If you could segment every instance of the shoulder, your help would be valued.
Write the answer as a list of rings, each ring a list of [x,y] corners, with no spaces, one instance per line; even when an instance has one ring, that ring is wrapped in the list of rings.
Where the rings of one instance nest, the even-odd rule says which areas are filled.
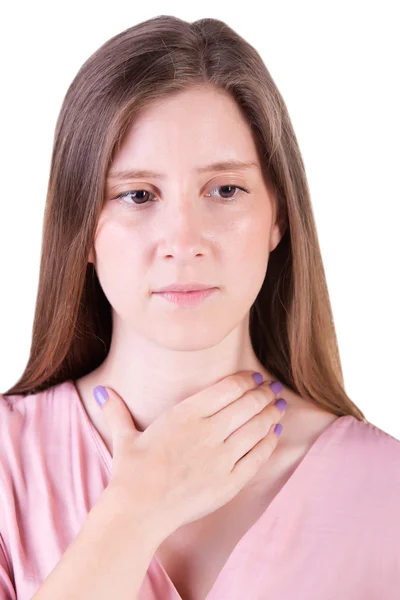
[[[63,382],[44,391],[32,394],[22,395],[6,395],[0,394],[0,439],[14,438],[18,434],[25,430],[33,433],[38,432],[38,428],[44,427],[52,417],[53,410],[64,410],[68,405],[68,399],[70,391],[70,387],[69,382]]]
[[[68,380],[53,386],[43,391],[24,395],[20,394],[14,395],[8,395],[0,394],[0,417],[3,421],[8,420],[14,422],[21,422],[33,416],[35,412],[49,408],[57,402],[57,409],[67,404],[73,390],[73,386],[72,382]]]
[[[372,461],[371,466],[377,465],[382,466],[387,462],[400,460],[400,440],[372,423],[360,421],[352,416],[347,416],[341,419],[345,419],[342,436],[346,446],[347,450],[351,450],[355,453],[355,457],[362,460],[367,458]]]
[[[356,470],[359,478],[375,478],[380,477],[387,478],[393,476],[400,482],[400,440],[370,422],[361,421],[351,415],[346,415],[338,418],[331,426],[331,434],[326,437],[326,446],[332,450],[330,454],[341,469],[345,472],[349,469]]]
[[[370,422],[362,422],[352,416],[341,417],[335,424],[337,426],[333,435],[328,439],[331,445],[330,460],[329,464],[332,468],[331,492],[345,498],[352,513],[352,519],[358,518],[372,528],[390,537],[394,536],[393,541],[398,547],[400,536],[400,440]]]
[[[337,443],[338,460],[336,464],[336,473],[340,483],[336,496],[341,498],[343,509],[341,516],[349,536],[352,535],[356,542],[359,559],[364,558],[364,564],[368,566],[370,576],[374,575],[374,581],[397,581],[399,576],[400,526],[400,440],[370,422],[365,423],[353,417],[344,417],[343,430],[338,432]]]
[[[56,440],[62,430],[68,430],[69,415],[71,411],[71,388],[69,382],[65,382],[38,393],[27,395],[7,395],[0,394],[0,476],[6,472],[12,473],[17,469],[23,478],[23,471],[27,464],[31,467],[37,455],[41,452],[40,448],[50,448],[48,444]]]
[[[12,446],[20,444],[22,434],[26,425],[33,416],[37,406],[37,398],[32,395],[23,396],[23,395],[7,395],[0,394],[0,464],[11,460],[12,454]]]
[[[79,409],[73,398],[73,389],[69,382],[64,382],[37,393],[25,395],[0,395],[0,532],[4,531],[5,523],[20,522],[23,516],[12,507],[21,506],[24,510],[24,514],[32,516],[32,507],[38,508],[37,499],[45,498],[48,493],[54,493],[57,488],[57,481],[67,480],[71,470],[71,460],[78,455],[74,449],[79,448],[84,451],[85,447],[81,440],[79,426]]]

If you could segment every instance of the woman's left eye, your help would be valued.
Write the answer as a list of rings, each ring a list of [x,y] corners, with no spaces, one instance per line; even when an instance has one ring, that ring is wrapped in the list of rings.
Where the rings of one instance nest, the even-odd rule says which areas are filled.
[[[248,193],[250,191],[240,186],[228,184],[226,185],[218,186],[212,190],[212,192],[224,188],[230,188],[235,189],[235,193],[238,190]],[[227,202],[232,202],[236,200],[236,196],[240,195],[241,194],[237,194],[233,197],[225,198],[220,198],[223,200]]]
[[[235,202],[237,197],[241,193],[236,193],[239,189],[242,192],[250,193],[250,190],[246,189],[243,187],[235,185],[228,184],[224,185],[218,186],[212,190],[206,195],[214,195],[213,193],[217,191],[229,188],[235,191],[235,195],[227,197],[227,198],[219,196],[220,199],[227,203],[231,203]],[[139,192],[155,196],[151,193],[144,189],[138,189],[136,190],[130,190],[121,193],[117,195],[115,199],[120,199],[122,203],[127,204],[130,206],[141,206],[148,203],[148,199],[144,199],[144,202],[126,202],[125,198],[131,195],[134,196]],[[223,194],[228,193],[232,193],[224,191]],[[138,200],[136,195],[136,200]]]

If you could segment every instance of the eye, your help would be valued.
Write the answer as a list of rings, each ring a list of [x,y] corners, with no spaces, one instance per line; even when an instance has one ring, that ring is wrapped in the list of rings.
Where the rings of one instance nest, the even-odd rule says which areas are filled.
[[[127,203],[124,199],[131,195],[133,196],[139,192],[139,198],[135,197],[140,201],[137,203],[133,203],[133,204],[138,206],[146,203],[147,202],[142,202],[143,198],[140,197],[141,193],[145,193],[153,196],[155,195],[151,193],[146,190],[142,189],[138,190],[129,190],[125,192],[123,192],[118,195],[117,195],[115,199],[121,200],[124,204],[132,205],[132,203]]]
[[[230,202],[235,202],[238,195],[239,197],[240,193],[236,195],[236,193],[239,189],[242,193],[244,192],[249,193],[249,190],[246,189],[242,187],[236,185],[226,184],[227,185],[222,185],[215,188],[210,192],[214,192],[217,190],[230,188],[235,190],[235,196],[226,198],[224,197],[220,198],[224,201],[229,203]],[[224,195],[227,192],[223,192]]]
[[[121,193],[114,198],[120,200],[122,204],[126,204],[129,206],[141,206],[147,204],[150,198],[143,197],[143,193],[154,197],[154,194],[144,189],[140,189],[136,190],[129,190]],[[250,193],[250,190],[244,188],[236,185],[227,184],[225,185],[218,186],[211,191],[207,196],[214,195],[214,191],[225,190],[221,193],[230,195],[231,191],[225,191],[228,189],[235,190],[235,196],[227,196],[229,197],[219,196],[219,197],[223,202],[227,203],[231,203],[236,202],[237,197],[241,193],[236,193],[238,190],[242,193]],[[128,202],[124,200],[130,196],[134,196],[134,199],[139,201],[137,202]]]

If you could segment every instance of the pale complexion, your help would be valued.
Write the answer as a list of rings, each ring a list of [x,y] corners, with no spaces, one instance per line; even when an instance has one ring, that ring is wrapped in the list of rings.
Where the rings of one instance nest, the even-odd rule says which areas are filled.
[[[249,311],[261,288],[267,269],[269,256],[279,243],[284,232],[277,218],[275,196],[265,183],[250,129],[232,98],[226,93],[204,86],[161,100],[147,108],[129,131],[109,171],[107,197],[98,225],[89,261],[94,263],[102,288],[112,307],[113,328],[110,352],[101,365],[76,383],[90,417],[111,451],[111,437],[101,410],[93,399],[92,390],[95,385],[106,385],[114,389],[124,400],[142,431],[168,408],[228,375],[243,369],[259,370],[270,382],[276,378],[258,361],[251,344],[249,330]],[[200,281],[219,288],[217,292],[195,307],[182,308],[154,295],[153,291],[169,283]],[[202,171],[198,169],[219,161],[239,161],[253,164],[247,168],[235,167]],[[288,400],[289,407],[281,422],[290,417],[290,409],[309,402],[286,389],[280,394]],[[123,178],[111,174],[134,170],[151,170],[161,175]],[[117,195],[131,190],[135,193],[116,200]],[[247,191],[223,186],[241,186]],[[282,442],[287,434],[284,427]]]

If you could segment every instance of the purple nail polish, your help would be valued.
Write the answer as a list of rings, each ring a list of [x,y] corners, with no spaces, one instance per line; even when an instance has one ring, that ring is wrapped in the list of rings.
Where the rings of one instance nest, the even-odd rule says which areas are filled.
[[[280,398],[274,402],[275,406],[281,411],[283,412],[286,408],[287,406],[287,402],[284,398]]]
[[[283,388],[283,387],[282,383],[278,381],[275,381],[270,384],[270,386],[271,390],[275,393],[273,394],[278,394]]]
[[[256,372],[252,374],[254,380],[257,385],[260,385],[263,381],[263,377],[261,373],[257,372]]]
[[[99,405],[100,406],[104,405],[104,404],[108,398],[108,393],[104,386],[98,385],[100,386],[96,386],[93,390],[93,392],[95,399]]]
[[[280,423],[279,423],[275,425],[274,431],[277,436],[280,436],[283,428],[283,425]]]

